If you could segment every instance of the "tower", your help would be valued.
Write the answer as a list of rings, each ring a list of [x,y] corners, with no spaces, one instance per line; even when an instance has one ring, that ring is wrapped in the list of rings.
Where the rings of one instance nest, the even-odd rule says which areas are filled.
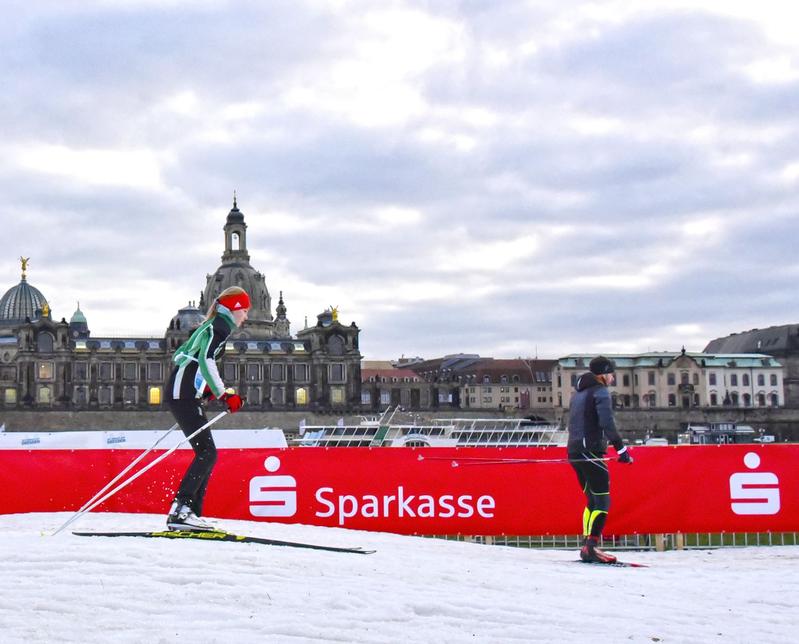
[[[222,291],[231,286],[240,286],[250,295],[251,307],[247,323],[241,330],[234,332],[236,338],[263,339],[275,337],[275,325],[271,309],[271,298],[266,285],[264,275],[251,266],[246,240],[247,225],[244,220],[244,214],[238,209],[236,197],[234,193],[233,207],[228,214],[223,228],[225,243],[221,264],[213,275],[207,275],[207,282],[201,298],[201,306],[209,306]]]

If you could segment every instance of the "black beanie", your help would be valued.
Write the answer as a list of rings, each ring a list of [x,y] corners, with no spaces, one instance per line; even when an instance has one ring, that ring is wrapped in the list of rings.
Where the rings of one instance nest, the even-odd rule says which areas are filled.
[[[615,363],[611,360],[603,356],[597,356],[590,361],[589,365],[589,369],[593,374],[598,375],[609,374],[615,372]]]

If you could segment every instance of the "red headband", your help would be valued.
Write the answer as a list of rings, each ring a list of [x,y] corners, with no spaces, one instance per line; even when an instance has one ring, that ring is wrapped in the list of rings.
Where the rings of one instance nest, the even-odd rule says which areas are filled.
[[[243,293],[231,294],[219,299],[218,302],[227,308],[231,311],[245,309],[249,309],[251,305],[249,297],[246,292],[241,292]]]

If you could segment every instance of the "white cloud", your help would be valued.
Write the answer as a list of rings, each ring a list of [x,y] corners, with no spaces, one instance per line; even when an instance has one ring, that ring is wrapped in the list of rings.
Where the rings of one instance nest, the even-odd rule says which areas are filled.
[[[159,189],[164,187],[161,176],[162,164],[158,154],[151,150],[141,149],[75,149],[64,146],[39,143],[32,143],[25,146],[19,146],[6,150],[6,160],[29,172],[53,175],[88,185],[126,187],[146,189]]]
[[[772,58],[762,59],[743,66],[744,73],[755,82],[766,84],[779,84],[792,83],[799,79],[799,67],[793,59],[787,55],[783,55]]]

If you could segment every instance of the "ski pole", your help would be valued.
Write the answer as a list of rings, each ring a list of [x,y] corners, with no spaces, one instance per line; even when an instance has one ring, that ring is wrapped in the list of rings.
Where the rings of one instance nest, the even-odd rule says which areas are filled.
[[[83,509],[78,511],[50,536],[54,536],[70,525],[79,518],[110,498],[150,469],[170,455],[182,445],[196,436],[201,432],[229,413],[227,411],[223,411],[199,428],[194,432],[141,469],[101,497]]]
[[[161,443],[169,435],[178,427],[178,423],[175,423],[172,427],[167,430],[155,443],[143,452],[123,470],[118,474],[89,500],[82,505],[78,512],[81,512],[107,490]]]
[[[589,462],[600,462],[613,460],[609,458],[575,459],[564,458],[556,459],[511,459],[472,457],[453,458],[451,457],[438,457],[434,456],[426,457],[420,454],[417,460],[422,461],[426,460],[445,461],[451,461],[453,467],[457,467],[461,465],[482,465],[505,464],[552,463]]]

